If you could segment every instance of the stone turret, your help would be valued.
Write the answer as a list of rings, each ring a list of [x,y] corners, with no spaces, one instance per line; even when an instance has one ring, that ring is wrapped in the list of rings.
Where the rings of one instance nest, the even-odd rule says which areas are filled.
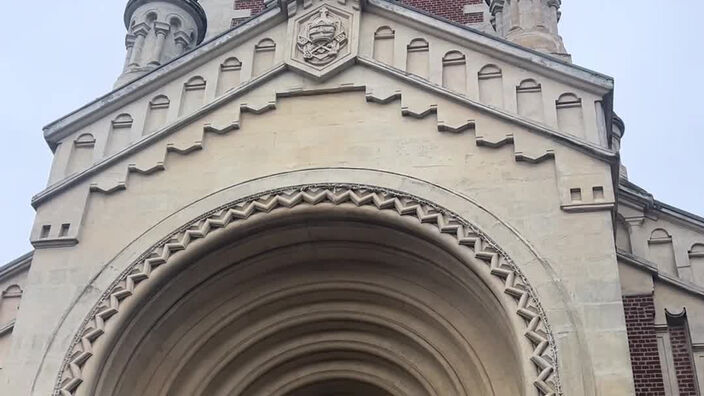
[[[129,0],[124,15],[125,25],[128,32],[125,40],[127,52],[123,72],[116,82],[115,87],[123,85],[139,77],[186,52],[203,41],[207,28],[207,19],[205,13],[197,0]]]
[[[562,40],[558,33],[558,24],[560,17],[561,0],[486,0],[490,5],[490,9],[497,34],[502,37],[525,47],[560,57],[570,62],[571,58],[567,53]]]

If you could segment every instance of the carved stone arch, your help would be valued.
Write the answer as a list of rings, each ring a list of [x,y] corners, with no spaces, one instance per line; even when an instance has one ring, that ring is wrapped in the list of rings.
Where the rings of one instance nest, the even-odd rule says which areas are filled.
[[[236,57],[230,57],[221,62],[218,79],[216,94],[220,96],[228,90],[235,87],[241,83],[241,76],[242,62]]]
[[[704,243],[694,243],[688,252],[689,262],[693,275],[694,281],[700,285],[704,285]]]
[[[89,133],[83,133],[74,140],[71,150],[70,155],[66,168],[65,174],[70,175],[88,168],[94,162],[94,149],[96,141],[95,137]]]
[[[150,101],[148,105],[147,114],[143,134],[146,135],[159,129],[165,126],[167,122],[169,110],[171,102],[167,95],[159,94]]]
[[[116,153],[128,146],[132,139],[131,132],[134,120],[130,114],[126,113],[122,113],[115,117],[111,122],[111,126],[106,145],[105,155],[108,156]]]
[[[649,260],[657,265],[658,269],[671,275],[679,276],[677,265],[673,248],[673,239],[669,232],[663,228],[656,228],[651,233],[651,235],[648,241],[649,251]]]
[[[556,101],[556,106],[558,126],[561,131],[567,132],[584,138],[585,130],[582,98],[573,93],[563,93]]]
[[[488,64],[481,68],[478,73],[479,95],[480,100],[482,103],[497,107],[504,107],[503,76],[502,69],[498,66],[494,64]]]
[[[630,226],[626,221],[622,215],[618,214],[616,216],[615,239],[615,243],[618,250],[624,251],[632,254],[631,230]]]
[[[274,65],[277,45],[273,39],[269,38],[264,38],[257,43],[254,48],[252,71],[252,76],[257,76],[268,70]]]
[[[544,109],[541,84],[534,79],[524,79],[516,88],[517,109],[519,114],[537,121],[544,121]]]
[[[374,34],[374,40],[373,55],[374,59],[389,65],[394,65],[395,39],[395,31],[389,26],[384,25],[378,28]]]
[[[294,172],[271,176],[236,185],[199,200],[162,221],[129,245],[97,274],[72,306],[46,350],[47,356],[53,356],[68,347],[59,340],[70,339],[81,319],[87,315],[70,347],[55,391],[74,395],[76,389],[91,389],[99,381],[94,377],[82,377],[83,373],[94,373],[95,363],[104,359],[107,346],[112,345],[126,324],[135,319],[128,312],[143,305],[140,299],[153,292],[150,285],[159,285],[170,268],[178,272],[218,238],[229,234],[230,227],[246,226],[249,221],[262,219],[281,220],[292,214],[313,210],[343,210],[351,213],[377,216],[421,233],[453,252],[454,257],[464,257],[474,262],[476,273],[494,289],[492,295],[504,304],[503,313],[516,328],[512,331],[521,350],[521,369],[526,377],[526,394],[536,393],[534,386],[541,387],[543,394],[551,394],[551,387],[559,388],[555,362],[555,344],[536,293],[527,282],[526,277],[496,243],[463,219],[472,218],[497,237],[519,262],[542,263],[528,267],[530,274],[539,280],[542,292],[551,296],[566,295],[549,266],[522,238],[487,211],[467,198],[419,180],[382,172],[350,169],[333,171],[321,169]],[[571,345],[580,349],[579,359],[568,356],[564,367],[582,374],[569,377],[571,389],[594,389],[589,353],[580,327],[562,320],[573,317],[575,311],[563,305],[568,299],[547,299],[549,311],[560,310],[556,324],[568,332],[561,335],[573,340]],[[47,375],[51,376],[52,365],[39,367],[37,383],[45,383]],[[322,182],[330,177],[329,171],[350,182]],[[96,305],[93,295],[96,289],[105,291]],[[149,263],[151,269],[147,274],[134,267]],[[390,187],[375,187],[360,181],[367,180]],[[234,213],[229,219],[221,217],[225,212]],[[114,279],[118,268],[123,269],[118,279]],[[281,185],[293,185],[289,188],[271,188]],[[90,304],[95,306],[90,312],[86,310]]]
[[[448,52],[444,55],[442,60],[443,70],[443,87],[462,93],[467,93],[467,83],[466,56],[462,51],[453,50]]]
[[[11,284],[0,293],[0,330],[14,321],[18,310],[23,293],[22,288],[16,284]]]
[[[207,81],[201,76],[194,76],[185,82],[183,90],[179,114],[182,115],[189,114],[200,108],[204,104]]]
[[[429,42],[423,38],[416,38],[411,40],[407,47],[406,72],[428,79],[429,75],[430,62],[429,59]]]

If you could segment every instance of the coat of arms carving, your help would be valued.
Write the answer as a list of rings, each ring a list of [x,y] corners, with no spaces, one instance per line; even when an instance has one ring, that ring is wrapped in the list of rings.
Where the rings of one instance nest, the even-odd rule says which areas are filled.
[[[348,37],[342,19],[330,11],[326,6],[317,11],[317,15],[301,26],[301,29],[297,39],[297,48],[303,53],[303,57],[305,61],[314,65],[321,66],[325,65],[336,59],[340,51],[347,45]]]

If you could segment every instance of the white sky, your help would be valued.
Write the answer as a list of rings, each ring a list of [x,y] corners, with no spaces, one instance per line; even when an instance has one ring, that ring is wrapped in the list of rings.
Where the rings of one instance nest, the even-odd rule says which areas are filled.
[[[629,171],[630,180],[649,190],[657,199],[704,216],[704,150],[704,102],[696,98],[704,93],[704,24],[700,23],[704,10],[704,0],[684,0],[676,5],[655,0],[564,0],[561,33],[575,63],[612,76],[616,78],[615,109],[627,124],[622,154]],[[4,78],[0,100],[0,137],[0,179],[3,183],[0,198],[0,216],[3,226],[0,232],[0,265],[30,250],[28,238],[34,217],[29,198],[45,187],[52,155],[41,137],[43,126],[108,92],[119,73],[124,59],[124,29],[122,15],[126,0],[41,0],[37,1],[8,1],[3,6],[4,17],[0,26],[3,43],[0,59],[0,73]]]

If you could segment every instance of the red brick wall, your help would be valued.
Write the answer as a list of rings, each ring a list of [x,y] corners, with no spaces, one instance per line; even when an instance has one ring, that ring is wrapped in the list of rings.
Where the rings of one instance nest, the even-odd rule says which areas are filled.
[[[234,3],[234,9],[239,10],[251,10],[251,14],[252,16],[257,14],[264,10],[265,6],[264,0],[235,0]],[[235,26],[250,18],[234,18],[231,23],[231,27]]]
[[[685,323],[677,325],[670,325],[668,329],[670,336],[673,355],[673,360],[679,388],[680,396],[697,396],[695,373],[692,360],[691,345]]]
[[[637,396],[664,396],[665,394],[658,350],[657,339],[654,322],[655,314],[655,308],[652,294],[642,296],[629,296],[623,297],[623,301],[632,366]]]
[[[484,22],[483,13],[476,13],[464,14],[464,5],[480,4],[485,0],[402,0],[403,4],[416,8],[461,24],[476,23]]]

